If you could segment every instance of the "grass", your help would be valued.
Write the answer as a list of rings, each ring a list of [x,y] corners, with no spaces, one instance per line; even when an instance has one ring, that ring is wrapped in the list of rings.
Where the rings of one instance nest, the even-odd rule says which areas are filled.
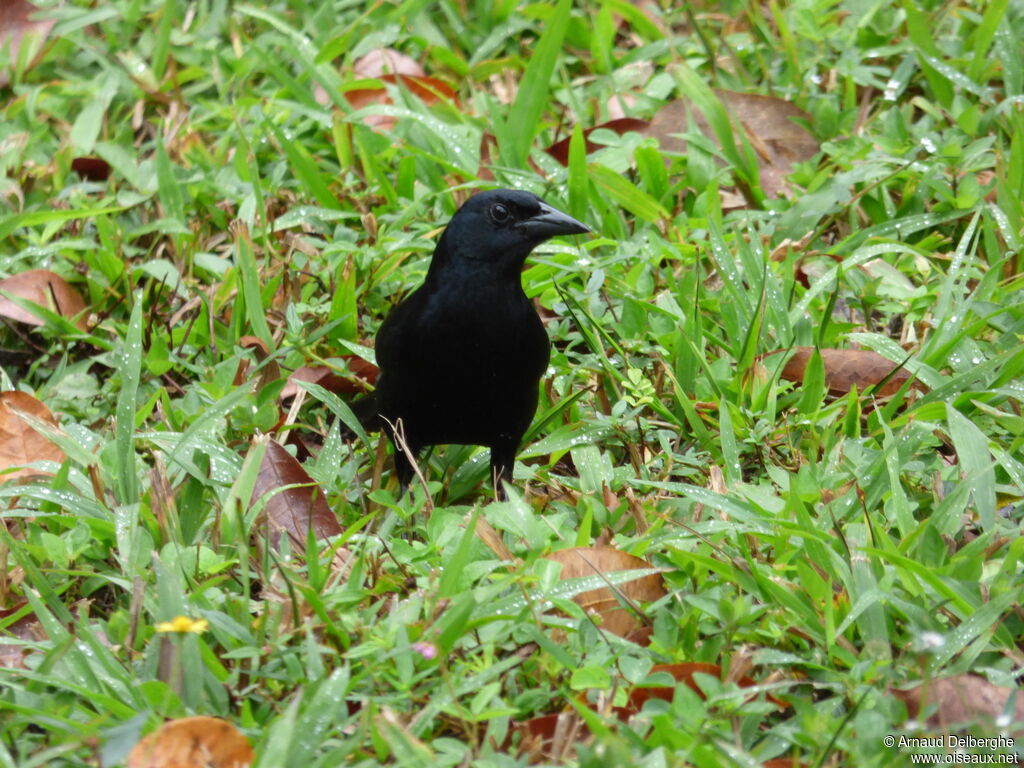
[[[34,394],[59,416],[66,459],[45,482],[2,485],[3,628],[38,620],[24,668],[0,669],[0,766],[120,766],[134,743],[164,719],[202,713],[228,718],[251,738],[259,765],[525,765],[508,738],[517,721],[568,708],[581,713],[591,733],[562,758],[568,765],[750,765],[788,755],[807,765],[904,765],[908,754],[882,744],[908,717],[890,690],[968,671],[1016,687],[1022,663],[1022,450],[1024,154],[1010,150],[1024,141],[1024,16],[1018,3],[724,3],[653,12],[622,2],[398,4],[117,0],[50,7],[58,22],[43,59],[0,91],[0,274],[45,266],[74,283],[90,309],[89,334],[54,318],[37,330],[7,325],[2,384]],[[375,446],[341,444],[338,399],[315,386],[285,429],[316,453],[303,462],[338,518],[351,569],[337,570],[326,543],[312,541],[304,559],[275,552],[249,499],[259,466],[252,439],[278,428],[281,379],[260,373],[326,364],[345,374],[392,305],[422,280],[438,230],[469,191],[496,185],[526,187],[591,224],[595,237],[541,247],[522,278],[544,311],[554,350],[536,421],[521,452],[511,501],[489,502],[484,451],[450,446],[429,457],[431,514],[422,491],[398,501],[394,481],[374,484]],[[644,609],[653,627],[649,646],[599,634],[541,555],[602,537],[660,569],[669,594]],[[792,198],[766,199],[750,130],[735,126],[711,87],[783,97],[803,109],[822,151],[794,168]],[[802,384],[784,381],[767,353],[799,346],[871,349],[908,368],[925,387],[879,402],[870,389],[826,398],[825,371],[812,363]],[[671,702],[654,701],[627,723],[607,711],[658,664],[684,660],[746,668],[788,707],[744,697],[735,686],[704,677],[705,700],[680,683]],[[641,119],[683,96],[705,116],[717,144],[687,123],[688,152],[663,156],[654,137],[595,133],[602,147],[587,156],[579,129],[607,121],[610,100],[629,91]],[[378,85],[352,75],[353,61],[378,47],[398,48],[457,91],[431,106],[389,84],[390,102],[351,110],[345,92]],[[99,156],[113,168],[110,181],[85,181],[70,166],[81,156]],[[155,628],[179,614],[208,620],[207,632],[170,637]],[[504,563],[475,536],[485,520],[518,560]],[[541,150],[566,135],[574,136],[565,168]],[[750,204],[723,210],[721,191],[740,188]],[[369,115],[396,118],[390,134],[370,129]],[[262,340],[268,357],[256,358],[246,335]]]

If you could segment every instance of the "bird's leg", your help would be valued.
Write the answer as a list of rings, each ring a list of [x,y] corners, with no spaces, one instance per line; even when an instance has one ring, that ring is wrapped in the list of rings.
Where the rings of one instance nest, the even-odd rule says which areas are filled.
[[[491,474],[494,490],[499,500],[507,499],[502,481],[512,483],[513,470],[516,450],[519,442],[504,441],[491,446]]]
[[[414,475],[413,460],[404,448],[400,447],[392,441],[395,446],[395,467],[396,473],[400,486],[399,499],[405,494]]]
[[[406,437],[402,420],[398,419],[393,423],[384,418],[387,428],[387,432],[394,448],[395,456],[395,471],[400,484],[400,490],[399,497],[405,494],[414,475],[417,474],[415,462],[420,445],[411,443]]]

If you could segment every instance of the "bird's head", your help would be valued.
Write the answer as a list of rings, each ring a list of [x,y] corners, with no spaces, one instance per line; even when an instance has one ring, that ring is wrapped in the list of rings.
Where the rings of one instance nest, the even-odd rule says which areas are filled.
[[[500,189],[479,193],[468,200],[454,215],[441,238],[434,256],[434,262],[441,260],[444,264],[490,265],[502,271],[518,271],[531,251],[538,245],[554,236],[586,233],[590,231],[588,227],[570,216],[552,207],[532,193],[520,190]]]

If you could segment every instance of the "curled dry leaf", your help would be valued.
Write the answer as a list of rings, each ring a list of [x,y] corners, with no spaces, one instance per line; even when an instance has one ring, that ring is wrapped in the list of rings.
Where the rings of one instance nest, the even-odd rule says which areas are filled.
[[[321,489],[298,462],[278,442],[260,437],[268,442],[252,494],[250,505],[266,494],[273,492],[268,498],[264,511],[264,518],[269,529],[271,546],[279,549],[281,533],[285,533],[290,537],[292,551],[305,552],[308,532],[311,528],[316,539],[323,539],[343,533],[335,515],[328,506]]]
[[[246,737],[231,723],[214,717],[196,716],[166,722],[159,729],[143,738],[132,750],[128,757],[127,768],[240,768],[245,768],[253,762],[255,755]]]
[[[57,427],[57,420],[45,405],[29,394],[18,391],[0,392],[0,470],[16,467],[22,468],[0,475],[0,480],[5,482],[15,478],[44,475],[38,469],[24,468],[26,464],[47,459],[61,464],[66,456],[56,445],[30,425],[20,414],[27,414]]]
[[[86,307],[85,302],[79,293],[61,277],[51,271],[43,269],[36,269],[12,275],[0,281],[0,290],[42,306],[74,322],[80,330],[85,331],[87,327],[83,313]],[[43,319],[16,304],[10,299],[0,293],[0,316],[31,325],[40,326],[46,324]]]
[[[825,372],[826,384],[831,395],[840,396],[847,393],[855,386],[862,392],[885,381],[875,394],[881,397],[887,397],[895,394],[911,376],[910,372],[877,353],[866,350],[820,349]],[[797,347],[780,374],[781,378],[797,382],[803,381],[807,366],[814,352],[814,347]],[[924,385],[915,380],[910,387],[923,391]],[[782,351],[767,353],[772,355]]]
[[[27,63],[29,67],[37,63],[42,54],[42,44],[51,31],[56,20],[51,18],[37,20],[40,8],[24,0],[1,0],[0,5],[0,51],[8,50],[9,67],[0,60],[0,88],[9,85],[12,72],[17,63],[22,46],[29,46]]]
[[[252,335],[244,335],[238,339],[239,346],[248,349],[252,349],[256,354],[258,361],[262,363],[269,355],[270,351],[268,345],[263,340],[256,336]]]
[[[283,377],[277,359],[270,359],[270,352],[266,342],[255,336],[247,335],[240,338],[238,342],[243,348],[251,350],[260,366],[260,373],[257,388],[262,389]],[[236,385],[242,383],[248,374],[248,361],[240,361],[235,380]]]
[[[996,685],[977,675],[962,674],[950,677],[932,680],[928,683],[906,690],[893,689],[892,694],[905,704],[910,718],[916,719],[933,705],[935,709],[928,717],[927,723],[929,727],[945,730],[973,725],[991,726],[1006,713],[1006,708],[1011,696],[1016,695],[1014,707],[1009,714],[1010,721],[1016,725],[1015,733],[1024,733],[1024,690]]]
[[[647,561],[610,547],[583,547],[556,551],[545,558],[562,564],[561,578],[565,580],[582,577],[591,577],[597,574],[606,575],[619,571],[645,569],[652,568]],[[604,587],[576,594],[574,601],[590,614],[599,617],[599,626],[619,636],[637,640],[642,636],[644,627],[633,612],[623,607],[612,588]],[[627,582],[619,584],[614,587],[625,602],[635,607],[642,602],[653,602],[666,594],[661,575],[656,573]]]

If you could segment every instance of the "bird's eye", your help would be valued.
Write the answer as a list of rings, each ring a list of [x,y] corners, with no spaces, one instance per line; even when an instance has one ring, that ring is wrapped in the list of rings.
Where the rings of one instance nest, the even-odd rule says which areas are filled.
[[[490,210],[491,216],[496,223],[503,223],[510,218],[511,214],[508,208],[504,205],[499,203],[492,206]]]

